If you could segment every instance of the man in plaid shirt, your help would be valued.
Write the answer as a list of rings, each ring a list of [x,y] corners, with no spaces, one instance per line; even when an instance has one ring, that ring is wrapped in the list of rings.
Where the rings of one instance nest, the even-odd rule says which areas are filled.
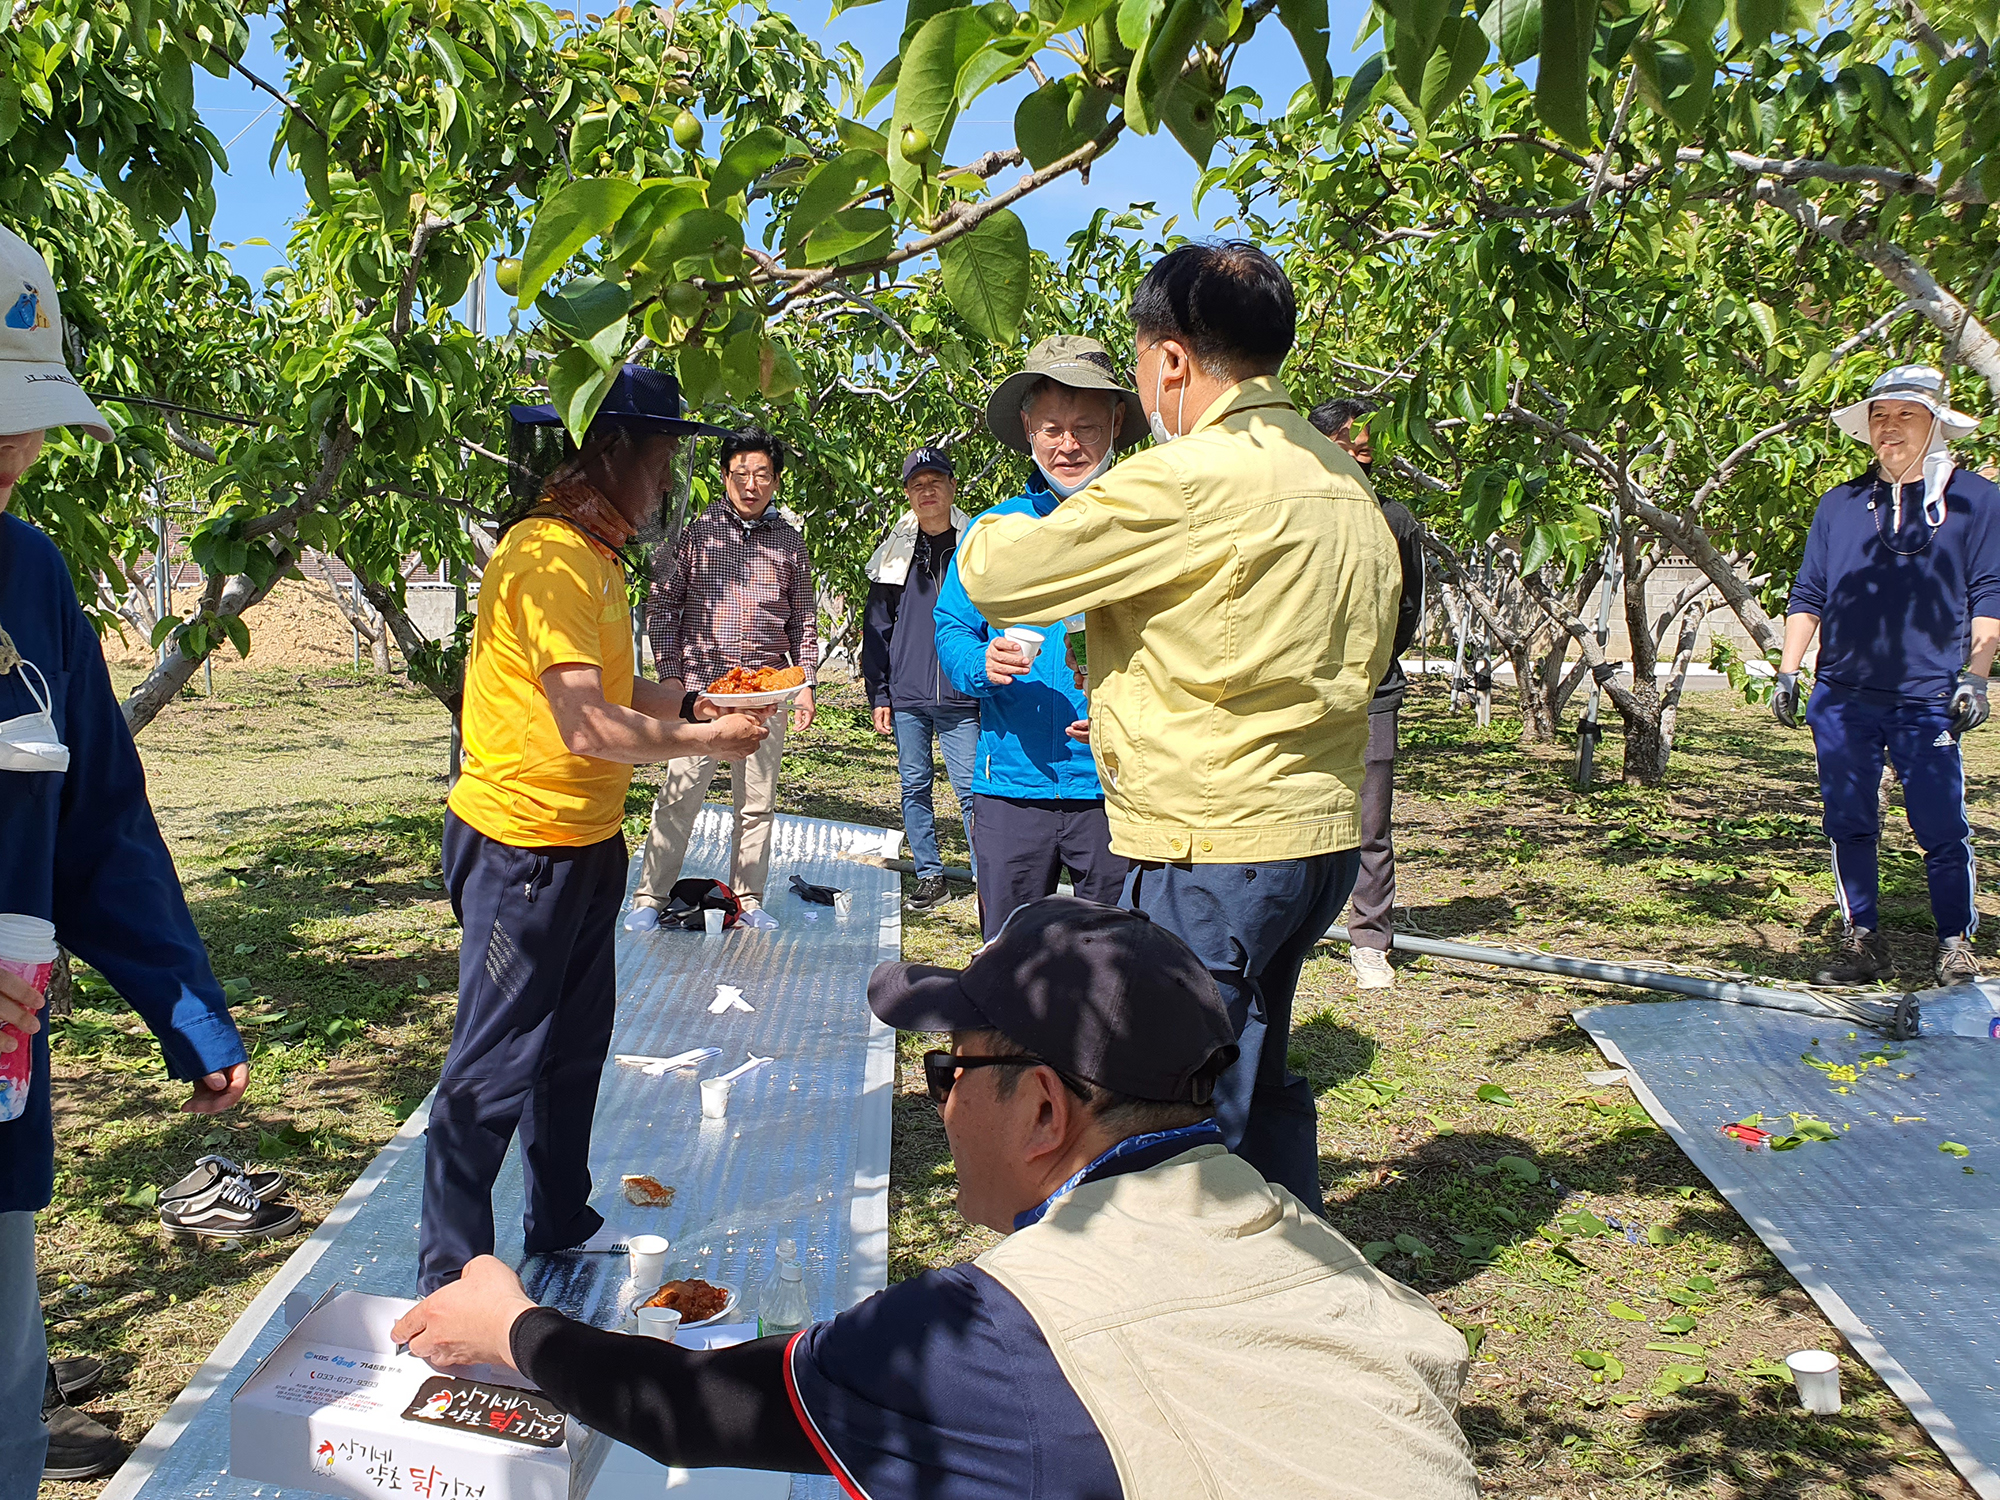
[[[816,598],[805,539],[778,514],[774,501],[783,465],[783,450],[773,436],[753,426],[723,440],[721,461],[725,495],[684,528],[673,557],[656,553],[649,607],[649,634],[662,684],[673,693],[703,690],[731,668],[803,666],[808,685],[796,700],[789,727],[801,732],[813,723],[817,663]],[[680,873],[692,827],[719,763],[714,757],[671,760],[656,800],[629,928],[654,925],[642,912],[662,910]],[[747,910],[760,906],[768,872],[776,792],[786,727],[783,716],[772,719],[764,744],[732,774],[734,817],[731,885]]]

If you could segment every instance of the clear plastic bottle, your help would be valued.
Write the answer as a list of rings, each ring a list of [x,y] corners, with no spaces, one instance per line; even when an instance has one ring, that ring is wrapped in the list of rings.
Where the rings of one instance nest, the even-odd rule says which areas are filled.
[[[786,1335],[800,1331],[812,1322],[811,1305],[803,1281],[803,1272],[797,1258],[797,1247],[794,1241],[785,1238],[777,1245],[777,1271],[765,1285],[759,1298],[758,1317],[759,1336]]]
[[[2000,981],[1980,980],[1943,989],[1923,992],[1919,998],[1919,1036],[1950,1035],[2000,1040]]]

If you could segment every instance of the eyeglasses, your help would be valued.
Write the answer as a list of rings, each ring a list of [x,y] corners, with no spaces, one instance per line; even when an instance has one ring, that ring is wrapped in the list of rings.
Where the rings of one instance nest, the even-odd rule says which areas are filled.
[[[1087,448],[1094,448],[1108,439],[1110,432],[1109,426],[1098,423],[1079,423],[1066,426],[1051,422],[1035,427],[1033,436],[1045,444],[1052,446],[1058,443],[1066,436],[1072,436],[1078,444]]]
[[[750,469],[739,467],[727,470],[727,476],[740,484],[761,486],[774,485],[777,477],[775,471],[768,469]]]
[[[929,1095],[934,1104],[943,1107],[960,1073],[982,1067],[1005,1066],[1049,1066],[1068,1088],[1088,1103],[1089,1095],[1080,1085],[1041,1059],[1033,1056],[962,1056],[946,1050],[930,1050],[923,1055],[925,1078]]]

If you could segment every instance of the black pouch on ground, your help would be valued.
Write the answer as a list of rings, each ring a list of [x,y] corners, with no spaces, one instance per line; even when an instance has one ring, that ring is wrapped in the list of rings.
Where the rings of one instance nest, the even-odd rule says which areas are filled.
[[[668,906],[660,913],[660,926],[698,931],[704,928],[703,910],[714,908],[724,912],[724,927],[736,925],[741,921],[741,902],[730,888],[718,880],[691,877],[678,880],[670,890]]]
[[[807,882],[795,874],[790,877],[790,888],[803,900],[809,903],[830,907],[835,905],[835,899],[839,893],[837,889]]]

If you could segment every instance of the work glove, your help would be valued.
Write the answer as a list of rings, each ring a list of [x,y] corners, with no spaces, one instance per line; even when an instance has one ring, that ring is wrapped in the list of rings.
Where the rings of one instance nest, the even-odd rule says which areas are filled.
[[[1799,702],[1798,672],[1778,672],[1771,702],[1772,711],[1779,722],[1788,729],[1798,728],[1797,713]]]
[[[1989,717],[1988,678],[1962,669],[1949,705],[1954,733],[1960,735],[1985,723]]]

